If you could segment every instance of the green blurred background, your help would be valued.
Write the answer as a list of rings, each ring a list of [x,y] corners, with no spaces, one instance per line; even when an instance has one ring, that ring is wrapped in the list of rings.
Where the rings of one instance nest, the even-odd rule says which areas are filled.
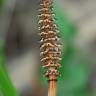
[[[46,79],[42,76],[42,72],[39,54],[39,44],[40,38],[38,35],[38,18],[37,18],[40,0],[0,0],[0,96],[47,96],[47,84]],[[61,75],[58,79],[58,85],[57,83],[58,89],[57,96],[96,96],[96,64],[95,66],[96,60],[95,58],[96,56],[96,11],[95,13],[96,7],[96,1],[94,0],[54,0],[54,12],[56,15],[57,21],[55,22],[58,26],[58,28],[60,31],[59,35],[61,39],[62,47],[62,59],[60,62],[62,66],[60,70]]]

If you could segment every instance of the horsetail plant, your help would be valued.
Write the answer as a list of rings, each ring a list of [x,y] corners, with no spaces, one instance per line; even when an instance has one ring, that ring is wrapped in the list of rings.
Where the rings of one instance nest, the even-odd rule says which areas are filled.
[[[59,75],[59,73],[58,68],[60,67],[59,60],[61,59],[60,57],[61,53],[60,46],[59,40],[60,41],[57,35],[57,34],[59,31],[57,29],[57,25],[54,23],[55,19],[54,17],[55,15],[53,11],[53,5],[52,7],[53,1],[51,0],[41,0],[39,12],[41,14],[37,15],[39,16],[39,20],[38,25],[39,23],[39,28],[41,39],[40,44],[41,42],[40,51],[41,53],[40,54],[41,58],[42,66],[43,67],[47,70],[46,71],[44,74],[46,78],[47,76],[48,82],[48,96],[56,96],[56,85],[57,79]]]

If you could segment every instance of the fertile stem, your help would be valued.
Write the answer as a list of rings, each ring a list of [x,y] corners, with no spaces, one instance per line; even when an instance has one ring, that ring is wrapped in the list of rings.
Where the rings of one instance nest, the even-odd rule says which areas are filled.
[[[57,25],[54,22],[55,19],[54,18],[55,15],[53,13],[53,9],[52,2],[53,4],[52,0],[41,0],[41,2],[39,12],[40,12],[39,19],[39,27],[41,39],[40,44],[41,42],[40,52],[41,50],[40,56],[41,54],[41,61],[43,65],[43,66],[47,71],[46,70],[45,75],[48,79],[48,96],[56,96],[56,84],[57,78],[59,75],[58,69],[60,66],[61,65],[57,62],[59,62],[61,53],[59,44],[58,40],[59,42],[59,39],[57,35],[58,31],[57,29]]]

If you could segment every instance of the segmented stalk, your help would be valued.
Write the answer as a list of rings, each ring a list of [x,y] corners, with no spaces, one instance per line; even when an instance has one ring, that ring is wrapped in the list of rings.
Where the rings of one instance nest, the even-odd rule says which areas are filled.
[[[53,5],[52,7],[53,1],[51,0],[41,0],[39,12],[41,14],[37,15],[39,16],[39,23],[38,21],[40,33],[41,39],[40,43],[41,43],[40,49],[41,53],[40,54],[41,58],[42,66],[43,67],[48,70],[45,73],[45,75],[48,79],[48,96],[56,96],[56,82],[59,75],[58,68],[60,67],[59,60],[61,59],[60,57],[61,53],[60,48],[59,39],[57,35],[57,34],[59,31],[57,30],[57,26],[54,22],[55,19],[54,18],[55,14],[53,12]]]

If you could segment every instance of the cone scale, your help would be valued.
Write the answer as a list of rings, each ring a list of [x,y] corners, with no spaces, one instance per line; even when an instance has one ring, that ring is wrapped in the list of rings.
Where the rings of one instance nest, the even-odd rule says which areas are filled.
[[[54,13],[53,10],[53,5],[52,7],[53,1],[51,0],[41,0],[39,12],[40,14],[38,15],[39,19],[39,23],[38,21],[39,27],[39,32],[40,30],[39,36],[40,34],[41,38],[40,44],[41,42],[40,51],[42,53],[40,53],[42,65],[42,67],[46,69],[47,70],[44,74],[46,78],[47,76],[48,82],[48,96],[56,96],[56,89],[57,89],[56,87],[57,79],[59,75],[59,73],[58,69],[60,66],[59,61],[61,58],[60,59],[61,52],[60,48],[59,39],[57,35],[57,34],[59,31],[57,29],[57,25],[53,22],[55,21],[54,16],[56,15],[52,13]]]

